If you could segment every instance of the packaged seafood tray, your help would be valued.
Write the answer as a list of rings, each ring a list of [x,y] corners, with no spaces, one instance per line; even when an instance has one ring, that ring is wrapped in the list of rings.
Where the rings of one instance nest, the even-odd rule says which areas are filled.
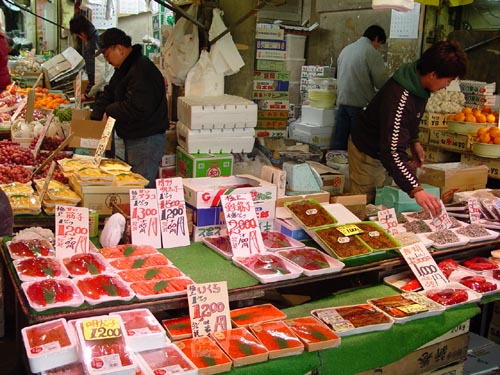
[[[112,259],[126,257],[131,257],[149,255],[160,254],[157,249],[152,246],[148,245],[122,244],[120,244],[115,246],[105,247],[98,249],[99,254],[108,259]]]
[[[428,290],[419,292],[427,297],[443,306],[447,309],[455,307],[461,305],[469,303],[475,303],[480,301],[482,296],[478,293],[459,283],[455,282],[449,282],[445,287],[441,288]]]
[[[138,367],[135,359],[127,345],[124,336],[125,328],[120,316],[113,316],[105,315],[79,319],[74,322],[81,350],[85,353],[84,360],[85,367],[90,375],[135,375]]]
[[[432,247],[439,250],[454,247],[464,246],[469,242],[469,238],[459,234],[457,234],[453,231],[449,229],[445,229],[431,233],[418,235],[433,241]]]
[[[500,280],[493,277],[492,269],[488,275],[485,270],[482,274],[478,274],[478,273],[460,266],[450,274],[449,279],[450,282],[456,282],[465,286],[482,295],[487,295],[499,292],[500,284]]]
[[[207,246],[215,251],[225,258],[230,260],[233,256],[231,245],[229,239],[229,235],[225,234],[226,235],[214,236],[209,236],[201,238]]]
[[[421,284],[415,276],[412,271],[406,271],[384,277],[383,281],[387,284],[403,292],[413,292],[421,290],[422,288]]]
[[[280,250],[276,253],[301,268],[304,275],[309,276],[319,275],[323,274],[339,272],[342,270],[345,265],[340,261],[332,257],[313,247],[305,247],[301,248],[284,250]]]
[[[73,277],[87,276],[101,274],[106,272],[106,262],[102,256],[95,252],[89,252],[85,253],[79,253],[66,258],[62,260],[70,276]]]
[[[492,260],[483,257],[476,256],[471,258],[464,260],[461,265],[466,268],[472,271],[479,272],[490,270],[495,270],[500,269],[500,264]]]
[[[63,318],[26,327],[21,330],[21,332],[31,372],[38,373],[69,364],[78,360],[77,342],[76,337],[69,333],[67,321]]]
[[[272,231],[268,231],[262,232],[262,236],[264,245],[268,251],[276,251],[290,249],[305,247],[304,243],[282,233],[278,231],[270,230]]]
[[[368,303],[373,305],[391,317],[397,323],[404,323],[416,319],[437,315],[443,313],[445,309],[443,306],[419,293],[415,292],[405,292],[401,294],[393,296],[389,296],[367,300]]]
[[[363,258],[372,255],[372,250],[362,241],[356,236],[346,236],[340,232],[336,226],[330,226],[328,227],[318,228],[311,232],[311,237],[326,251],[344,262],[351,259],[357,258]]]
[[[181,340],[174,343],[191,361],[198,369],[198,374],[203,375],[210,375],[225,372],[230,370],[232,366],[232,361],[216,343],[210,338],[205,336],[203,337],[199,337]]]
[[[363,333],[390,329],[394,323],[394,319],[384,313],[374,306],[367,303],[362,304],[350,305],[336,307],[332,307],[313,310],[311,314],[319,319],[326,324],[337,334],[342,337]]]
[[[268,321],[270,322],[265,322],[253,324],[249,328],[253,334],[267,349],[269,352],[269,359],[301,354],[304,350],[304,346],[300,339],[295,334],[291,328],[284,321]]]
[[[161,252],[156,254],[147,254],[140,256],[125,256],[117,258],[111,258],[107,259],[108,265],[117,271],[133,269],[152,267],[164,266],[171,265],[171,263]]]
[[[31,308],[39,312],[54,308],[69,307],[76,307],[80,306],[85,302],[84,297],[70,278],[62,278],[60,279],[48,279],[26,282],[22,282],[21,287],[25,294]]]
[[[452,230],[457,234],[467,237],[471,243],[479,242],[484,241],[496,239],[498,237],[499,233],[495,231],[485,228],[478,224],[469,224],[459,228]]]
[[[432,247],[433,241],[424,236],[416,234],[412,232],[408,232],[404,227],[398,225],[400,231],[392,236],[400,243],[402,247],[408,246],[419,242],[423,243],[426,248]]]
[[[312,316],[307,317],[303,317],[287,320],[285,322],[291,329],[297,337],[301,340],[304,345],[306,350],[310,352],[339,346],[342,339],[325,324]]]
[[[243,269],[264,284],[269,283],[297,278],[302,274],[302,268],[282,257],[273,253],[263,253],[245,257],[233,257],[232,260],[235,265]]]
[[[21,281],[32,281],[53,278],[64,278],[68,277],[68,272],[67,270],[59,259],[54,257],[36,257],[32,258],[28,258],[15,260],[12,262]]]
[[[18,259],[31,258],[41,256],[55,256],[55,250],[51,243],[47,240],[41,239],[24,239],[17,241],[8,241],[6,244],[11,258],[15,260]]]
[[[125,340],[129,348],[135,352],[140,352],[155,349],[162,348],[171,341],[166,336],[166,332],[158,321],[150,311],[149,309],[134,309],[125,311],[113,312],[108,315],[112,316],[117,315],[121,317],[125,329],[124,334]]]
[[[162,324],[171,340],[175,341],[193,337],[192,336],[191,320],[189,316],[184,316],[180,317],[172,318],[162,320]]]
[[[286,318],[286,314],[271,304],[260,304],[262,305],[257,305],[236,309],[231,310],[230,313],[231,320],[234,326],[239,327],[245,327],[249,326],[253,324],[271,321],[281,320]]]
[[[91,305],[95,305],[106,302],[113,301],[129,301],[134,297],[134,293],[130,287],[120,278],[116,275],[112,274],[98,274],[100,275],[84,276],[73,279],[77,287],[83,295],[87,303]]]
[[[432,220],[432,215],[431,217],[430,213],[426,212],[423,210],[418,210],[420,211],[410,212],[404,212],[402,213],[408,221],[417,220]]]
[[[187,294],[187,287],[193,283],[193,280],[188,277],[184,276],[182,277],[175,277],[161,280],[145,281],[134,282],[130,284],[130,288],[135,292],[136,296],[139,300],[145,300],[178,296]]]
[[[179,349],[177,345],[172,344],[168,344],[162,348],[144,351],[137,353],[137,357],[143,369],[145,369],[145,375],[169,374],[184,375],[198,375],[198,369],[188,357]]]
[[[337,219],[332,216],[326,209],[326,208],[313,198],[289,202],[285,202],[284,205],[291,213],[293,218],[304,228],[315,228],[329,225],[333,225],[337,223]]]
[[[152,267],[132,269],[122,270],[117,273],[125,282],[129,283],[147,281],[159,281],[172,278],[185,276],[177,267],[173,266],[159,266],[157,267]]]
[[[215,332],[211,334],[212,339],[216,342],[229,357],[232,361],[235,367],[247,365],[266,361],[268,359],[269,353],[265,346],[260,342],[245,328],[235,328],[227,330]]]
[[[361,229],[363,232],[356,234],[372,251],[385,251],[396,250],[401,247],[400,243],[391,235],[376,223],[368,221],[354,223],[352,224]]]
[[[407,232],[411,232],[416,234],[427,233],[432,233],[432,229],[428,221],[422,220],[410,220],[398,225],[400,229],[402,228]]]

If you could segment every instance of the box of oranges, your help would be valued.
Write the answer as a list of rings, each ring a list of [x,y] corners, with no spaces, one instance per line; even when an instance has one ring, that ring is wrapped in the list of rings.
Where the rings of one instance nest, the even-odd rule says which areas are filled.
[[[436,129],[446,129],[448,128],[447,119],[447,114],[440,113],[424,112],[424,113],[420,121],[420,126],[423,126]]]

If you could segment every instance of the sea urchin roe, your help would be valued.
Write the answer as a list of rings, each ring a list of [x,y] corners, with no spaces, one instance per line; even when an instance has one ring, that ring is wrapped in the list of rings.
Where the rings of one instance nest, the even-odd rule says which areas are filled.
[[[374,250],[381,250],[395,248],[399,247],[399,244],[389,237],[387,233],[381,228],[373,224],[367,223],[357,223],[356,226],[363,230],[363,233],[358,234],[358,237],[362,239],[366,244]]]
[[[469,237],[474,237],[472,238],[480,237],[489,236],[490,234],[486,229],[477,224],[471,224],[457,230],[456,232],[459,234]]]
[[[459,242],[459,238],[458,237],[455,233],[448,229],[444,230],[438,231],[429,235],[428,238],[434,241],[434,243],[439,245],[443,245],[451,243]]]
[[[328,228],[317,230],[316,233],[327,246],[340,258],[345,258],[358,255],[369,253],[370,249],[363,244],[359,239],[354,236],[346,237],[336,228],[334,227],[332,228]]]
[[[407,232],[420,233],[432,232],[431,231],[431,229],[427,223],[426,223],[422,220],[414,220],[416,221],[407,222],[403,224],[403,225]]]
[[[317,202],[310,200],[303,200],[301,201],[293,202],[285,206],[290,210],[291,210],[298,220],[303,223],[307,227],[317,227],[336,223],[336,221],[326,210],[322,205]]]

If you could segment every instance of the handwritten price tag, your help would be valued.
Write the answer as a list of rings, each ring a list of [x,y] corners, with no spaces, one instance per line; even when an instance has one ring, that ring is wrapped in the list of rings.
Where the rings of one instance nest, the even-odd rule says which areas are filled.
[[[75,91],[74,89],[75,101],[75,108],[77,109],[81,109],[82,107],[81,97],[82,81],[82,71],[78,72],[78,73],[75,78],[74,85]]]
[[[155,189],[131,189],[129,192],[130,203],[131,227],[131,232],[132,242],[138,244],[145,244],[150,245],[156,248],[161,248],[161,240],[159,228],[159,223],[157,201],[157,193]]]
[[[398,234],[398,225],[397,216],[394,208],[389,208],[391,209],[382,210],[378,212],[378,221],[382,227],[384,229],[389,233],[392,235]]]
[[[441,203],[441,213],[436,217],[432,218],[432,223],[438,230],[442,230],[451,228],[453,224],[450,218],[442,201],[440,201]]]
[[[229,236],[230,242],[234,256],[247,257],[251,255],[262,253],[266,251],[259,226],[257,217],[252,199],[249,193],[244,194],[222,195],[221,200],[224,213],[226,220],[227,231]]]
[[[481,217],[481,213],[478,199],[474,198],[471,198],[467,200],[467,204],[469,213],[470,221],[471,224],[479,221]]]
[[[349,236],[361,233],[363,233],[363,230],[354,224],[346,224],[348,225],[344,225],[337,227],[337,230],[341,232],[344,236]]]
[[[121,337],[123,335],[121,326],[120,321],[117,317],[102,317],[104,318],[86,319],[82,321],[82,329],[84,337],[87,341],[108,339]]]
[[[42,144],[45,137],[54,117],[54,114],[49,114],[46,120],[46,122],[39,135],[39,137],[32,152],[35,158],[35,160],[37,156]]]
[[[158,203],[161,233],[163,248],[168,248],[182,246],[186,246],[190,244],[186,211],[186,206],[184,198],[184,192],[182,182],[182,178],[177,177],[168,179],[156,179],[156,189],[158,197]]]
[[[89,216],[88,209],[84,207],[80,207],[57,205],[56,208],[55,222],[56,236],[56,256],[61,259],[72,256],[78,253],[87,253],[89,249]]]
[[[112,131],[116,120],[110,116],[107,120],[106,124],[98,144],[95,152],[94,157],[93,163],[95,167],[98,167],[105,152],[106,147],[109,142],[110,138],[112,135]]]
[[[192,284],[187,287],[187,295],[189,306],[189,310],[191,322],[192,333],[194,337],[206,336],[213,332],[222,331],[226,330],[231,327],[230,318],[228,293],[226,281],[200,284]]]
[[[400,252],[410,267],[410,268],[419,281],[422,286],[425,290],[440,288],[444,286],[449,282],[439,268],[429,252],[421,242],[414,244],[401,248]]]

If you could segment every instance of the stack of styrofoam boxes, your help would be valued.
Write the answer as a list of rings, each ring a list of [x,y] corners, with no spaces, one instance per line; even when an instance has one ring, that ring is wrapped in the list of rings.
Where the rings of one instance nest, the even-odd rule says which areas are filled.
[[[482,109],[484,106],[488,106],[493,107],[496,105],[496,97],[497,96],[493,95],[496,89],[496,82],[488,83],[479,81],[465,80],[461,80],[460,83],[460,90],[464,93],[465,99],[465,106],[473,108],[478,108]]]
[[[290,124],[289,131],[289,138],[302,142],[315,145],[320,148],[329,148],[331,145],[333,140],[335,116],[335,110],[333,109],[316,108],[309,105],[302,105],[301,119]]]
[[[290,76],[285,67],[285,60],[287,56],[286,43],[284,36],[284,30],[279,28],[279,25],[258,23],[256,30],[256,60],[253,83],[253,100],[258,104],[257,137],[287,137],[287,126],[289,107],[289,84]]]
[[[295,110],[295,114],[294,118],[298,118],[300,115],[300,107],[303,102],[300,94],[301,76],[301,70],[305,63],[305,47],[307,39],[306,35],[291,33],[287,31],[285,38],[287,45],[287,49],[286,70],[290,72],[290,85],[289,89],[290,101]]]
[[[335,67],[324,66],[312,65],[302,66],[301,72],[300,85],[300,97],[303,104],[307,99],[307,94],[309,90],[317,88],[317,85],[313,82],[314,78],[334,78],[335,74]]]
[[[183,181],[186,209],[188,213],[188,217],[192,217],[193,223],[192,241],[196,242],[200,242],[204,237],[218,235],[222,235],[226,233],[226,226],[224,214],[220,202],[221,195],[242,194],[249,193],[252,198],[261,231],[268,231],[273,229],[276,210],[277,190],[277,186],[270,182],[258,178],[251,175],[236,175],[236,176],[212,178],[184,178]]]

